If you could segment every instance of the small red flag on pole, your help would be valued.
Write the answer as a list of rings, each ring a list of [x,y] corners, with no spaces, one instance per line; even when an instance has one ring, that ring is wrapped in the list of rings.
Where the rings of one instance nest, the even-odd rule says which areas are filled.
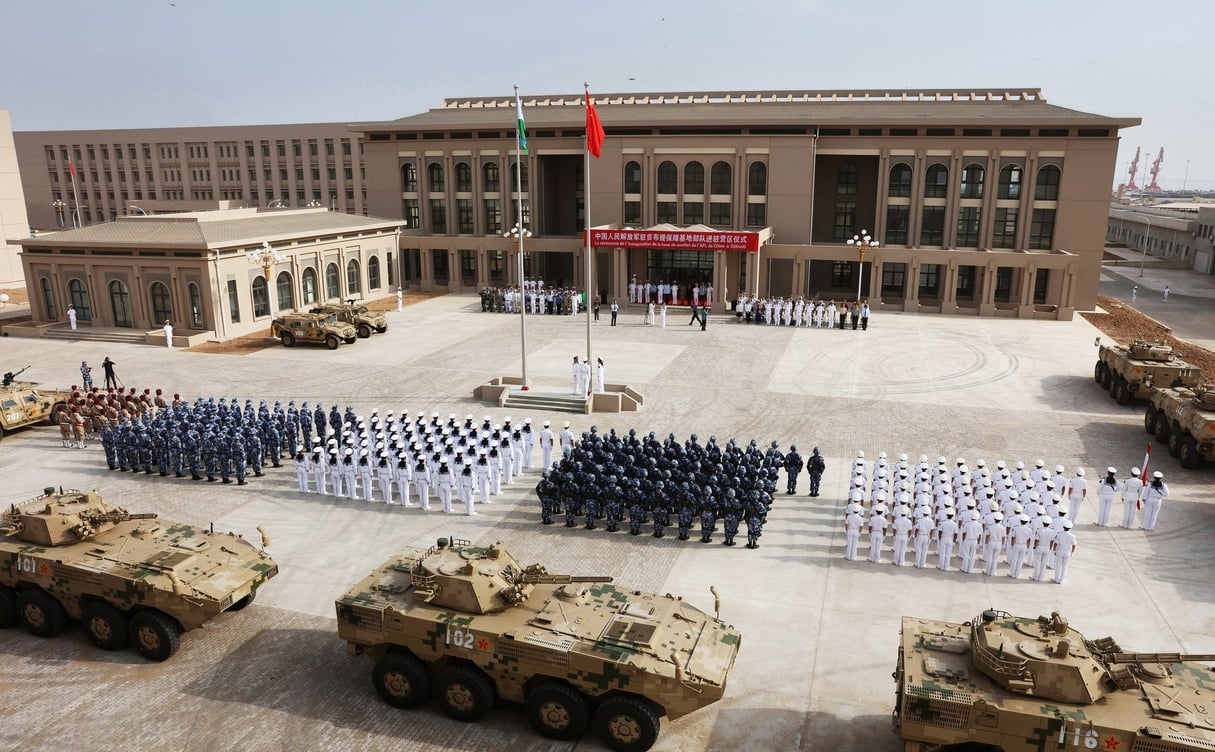
[[[588,150],[594,157],[599,158],[601,154],[601,148],[605,138],[605,133],[587,88],[586,93],[586,133]]]
[[[1147,486],[1149,476],[1148,471],[1150,460],[1151,444],[1150,441],[1147,447],[1140,475],[1142,483],[1141,492],[1137,500],[1136,509],[1142,509],[1142,489]]]
[[[71,176],[73,179],[76,177],[76,173],[73,162],[69,157],[69,169]]]

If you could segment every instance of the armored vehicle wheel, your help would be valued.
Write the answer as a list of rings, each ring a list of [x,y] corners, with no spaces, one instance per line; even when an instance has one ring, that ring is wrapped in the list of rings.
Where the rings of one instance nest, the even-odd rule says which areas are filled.
[[[527,695],[526,706],[529,719],[534,729],[541,735],[551,739],[565,741],[579,738],[587,726],[590,714],[588,703],[584,695],[576,689],[565,684],[554,682],[548,682],[538,686]]]
[[[429,677],[425,668],[418,659],[407,653],[396,652],[387,654],[377,662],[372,671],[373,684],[381,699],[391,706],[405,709],[412,708],[426,701],[429,695],[430,686]]]
[[[364,323],[359,325],[357,331],[357,337],[365,339],[371,337],[372,329],[370,325]]]
[[[438,700],[445,714],[454,719],[467,722],[474,722],[483,718],[493,706],[494,698],[493,687],[489,680],[479,669],[463,664],[454,664],[442,669],[436,678]]]
[[[338,338],[334,335],[328,335],[325,339],[325,343],[327,348],[331,350],[336,350],[339,346],[340,342]]]
[[[1144,428],[1146,433],[1155,435],[1156,431],[1156,425],[1157,418],[1155,408],[1149,405],[1145,410],[1144,419]]]
[[[0,629],[12,627],[17,623],[18,615],[16,604],[16,596],[13,590],[4,586],[0,586]]]
[[[380,327],[376,327],[376,332],[378,333],[382,333],[386,332],[388,328],[387,324],[383,325],[385,326]]]
[[[288,347],[289,348],[295,346],[295,338],[293,334],[289,332],[283,332],[280,336],[280,340],[284,347]]]
[[[1174,428],[1170,433],[1168,441],[1168,448],[1170,455],[1176,458],[1179,457],[1182,444],[1186,437],[1183,432]]]
[[[1108,366],[1103,369],[1101,384],[1102,388],[1109,391],[1114,381],[1113,375]]]
[[[19,593],[16,598],[18,615],[22,623],[31,634],[41,637],[51,637],[60,633],[65,626],[67,615],[61,604],[53,597],[44,591],[37,589],[30,589]]]
[[[95,601],[83,607],[81,621],[90,639],[97,647],[106,650],[118,650],[128,645],[128,627],[126,615],[105,601]]]
[[[1164,443],[1168,443],[1172,428],[1168,417],[1163,410],[1156,409],[1155,437],[1158,441]]]
[[[1102,361],[1098,360],[1094,367],[1094,381],[1100,385],[1102,382],[1105,365]]]
[[[1203,459],[1198,451],[1197,442],[1195,438],[1187,435],[1182,438],[1178,459],[1182,467],[1186,469],[1193,469],[1198,468],[1201,464]]]
[[[657,739],[660,727],[659,715],[652,704],[639,698],[624,696],[608,698],[598,708],[595,715],[595,728],[607,746],[618,752],[643,752],[650,749]]]
[[[1130,405],[1133,401],[1134,397],[1134,393],[1130,384],[1124,379],[1120,378],[1116,387],[1117,391],[1114,396],[1118,404],[1125,406]]]
[[[163,661],[173,656],[180,647],[180,631],[176,624],[167,616],[157,611],[148,610],[136,613],[130,620],[130,630],[132,642],[140,654],[153,661]]]
[[[242,610],[253,603],[256,598],[256,591],[251,591],[248,595],[243,597],[235,602],[226,610],[229,612],[236,612]]]

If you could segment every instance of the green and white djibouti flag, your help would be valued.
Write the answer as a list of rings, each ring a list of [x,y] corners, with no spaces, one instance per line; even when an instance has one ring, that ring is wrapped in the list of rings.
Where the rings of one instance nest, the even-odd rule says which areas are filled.
[[[521,153],[525,155],[528,153],[527,147],[526,128],[519,95],[516,90],[517,134]]]

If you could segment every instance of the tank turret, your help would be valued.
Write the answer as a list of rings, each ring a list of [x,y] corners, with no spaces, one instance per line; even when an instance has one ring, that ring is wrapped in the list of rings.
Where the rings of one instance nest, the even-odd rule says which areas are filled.
[[[1167,362],[1173,358],[1174,352],[1174,348],[1164,343],[1150,343],[1141,339],[1133,341],[1129,349],[1132,357],[1141,360],[1160,362]]]
[[[153,513],[131,513],[122,508],[110,508],[96,492],[88,493],[72,490],[55,495],[53,486],[44,489],[44,498],[55,497],[39,510],[20,508],[13,504],[3,516],[8,528],[22,540],[37,545],[52,547],[71,544],[91,538],[121,522],[139,519],[153,519],[158,516]]]

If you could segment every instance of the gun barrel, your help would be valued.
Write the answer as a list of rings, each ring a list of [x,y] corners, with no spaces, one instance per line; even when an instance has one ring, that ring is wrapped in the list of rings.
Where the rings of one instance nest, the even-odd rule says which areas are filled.
[[[522,580],[526,583],[535,584],[564,584],[578,582],[611,582],[613,578],[605,576],[586,576],[556,575],[545,574],[541,575],[524,575]]]
[[[1152,653],[1128,652],[1120,652],[1107,655],[1107,662],[1114,664],[1139,663],[1158,663],[1203,662],[1215,661],[1215,654]]]

